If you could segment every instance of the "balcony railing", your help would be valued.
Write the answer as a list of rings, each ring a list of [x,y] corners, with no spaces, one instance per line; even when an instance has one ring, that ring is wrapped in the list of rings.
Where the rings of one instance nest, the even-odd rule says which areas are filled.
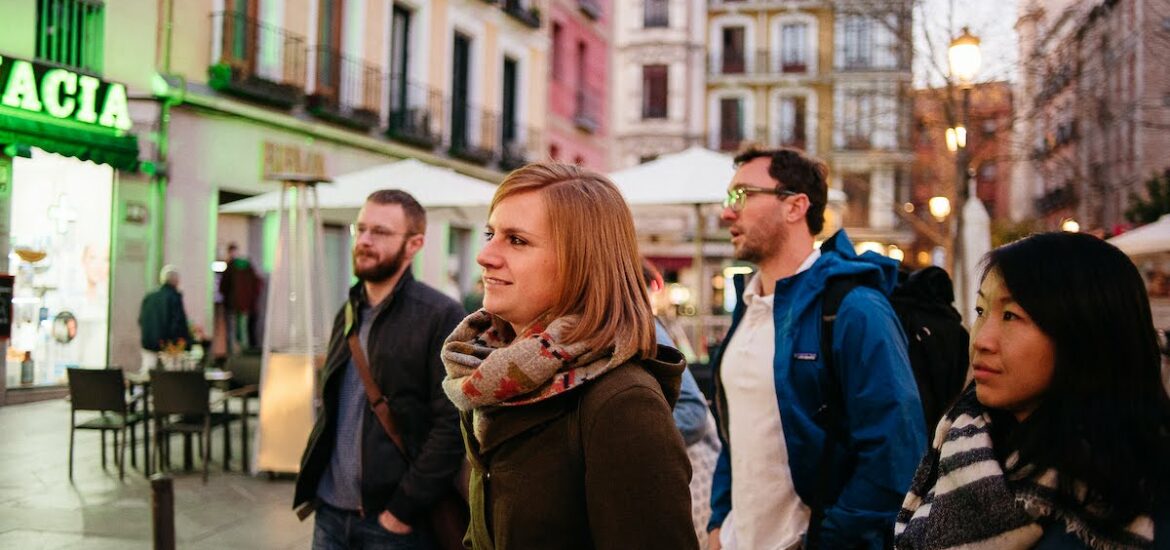
[[[602,8],[598,0],[578,0],[579,9],[588,17],[594,20],[600,19],[602,14]]]
[[[535,29],[540,27],[541,23],[540,10],[535,6],[527,7],[519,0],[504,0],[503,8],[505,12],[524,24]]]
[[[209,85],[218,90],[286,109],[296,104],[304,94],[306,46],[302,37],[238,13],[220,12],[212,15],[212,41],[213,63],[209,68]]]
[[[390,89],[389,122],[386,134],[391,138],[424,149],[433,149],[441,143],[444,123],[444,97],[438,90],[412,82],[399,76],[390,76],[389,81]]]
[[[713,75],[773,75],[790,74],[798,76],[807,74],[809,69],[808,62],[795,59],[784,59],[768,50],[757,50],[753,56],[749,56],[746,52],[740,53],[725,51],[720,55],[712,55],[708,60],[708,74]]]
[[[589,133],[595,132],[598,128],[600,123],[600,103],[601,93],[597,91],[586,88],[580,88],[576,93],[576,105],[574,113],[573,121],[577,128]]]
[[[500,136],[499,119],[498,114],[487,111],[469,103],[451,101],[448,105],[450,113],[448,118],[450,125],[448,153],[453,157],[477,164],[488,165],[498,153]]]
[[[312,52],[316,63],[314,91],[307,97],[307,108],[314,115],[330,121],[364,130],[380,125],[383,78],[381,70],[360,60],[341,55],[337,50],[320,46]]]
[[[518,168],[541,156],[543,152],[542,134],[536,128],[516,126],[517,135],[509,137],[508,132],[504,132],[498,165],[501,170],[508,171]]]

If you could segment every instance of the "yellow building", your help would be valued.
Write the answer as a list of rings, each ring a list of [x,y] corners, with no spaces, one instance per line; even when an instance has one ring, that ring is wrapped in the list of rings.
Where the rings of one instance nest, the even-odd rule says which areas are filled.
[[[707,11],[707,146],[713,149],[733,152],[747,142],[800,148],[830,163],[832,187],[843,190],[848,197],[841,220],[830,213],[825,235],[844,224],[855,242],[872,241],[875,249],[908,244],[912,234],[900,225],[894,209],[909,192],[909,170],[913,160],[908,141],[911,71],[909,35],[910,16],[909,3],[852,1],[709,0]]]

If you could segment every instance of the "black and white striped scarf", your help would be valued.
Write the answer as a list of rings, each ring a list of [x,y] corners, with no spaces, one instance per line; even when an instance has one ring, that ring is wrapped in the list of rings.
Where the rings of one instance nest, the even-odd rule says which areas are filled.
[[[936,427],[932,446],[917,470],[895,525],[895,547],[899,549],[1020,549],[1033,547],[1044,534],[1041,523],[1058,522],[1087,546],[1096,549],[1151,548],[1155,526],[1149,516],[1140,516],[1122,530],[1100,531],[1099,526],[1105,525],[1091,509],[1069,505],[1057,490],[1057,474],[1053,470],[1021,479],[1008,479],[995,453],[989,429],[991,421],[986,409],[977,401],[973,383]]]

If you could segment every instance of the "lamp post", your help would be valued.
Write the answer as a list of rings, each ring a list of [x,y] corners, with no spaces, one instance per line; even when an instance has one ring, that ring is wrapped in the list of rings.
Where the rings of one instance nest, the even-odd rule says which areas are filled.
[[[969,197],[968,183],[971,176],[970,157],[968,149],[967,134],[971,89],[981,63],[980,40],[963,26],[961,34],[951,41],[948,51],[948,58],[951,82],[958,85],[962,94],[958,120],[952,120],[952,126],[947,133],[947,146],[956,152],[956,190],[957,204],[954,210],[954,230],[951,234],[952,244],[952,275],[957,284],[956,295],[959,299],[960,312],[972,309],[967,302],[969,294],[966,272],[968,268],[963,257],[963,210]]]

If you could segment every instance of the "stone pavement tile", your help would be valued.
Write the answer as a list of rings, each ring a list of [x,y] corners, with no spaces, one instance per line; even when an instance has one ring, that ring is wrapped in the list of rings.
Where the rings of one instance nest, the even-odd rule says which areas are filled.
[[[73,548],[150,548],[152,539],[151,494],[149,482],[139,470],[127,467],[125,481],[120,481],[112,461],[106,470],[101,469],[99,439],[95,434],[79,432],[75,452],[75,472],[72,484],[67,477],[69,406],[64,400],[0,407],[0,434],[4,434],[0,452],[0,549]],[[309,548],[313,522],[299,523],[291,509],[293,485],[289,479],[276,480],[223,471],[217,460],[213,462],[208,483],[203,484],[201,472],[173,472],[175,499],[175,529],[179,548],[256,549]],[[218,434],[213,434],[213,458],[220,451]]]

